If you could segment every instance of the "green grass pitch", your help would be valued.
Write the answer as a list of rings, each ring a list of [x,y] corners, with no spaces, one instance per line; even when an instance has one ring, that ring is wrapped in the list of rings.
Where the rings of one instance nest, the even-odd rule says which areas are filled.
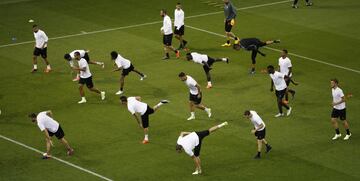
[[[243,51],[238,52],[219,46],[226,40],[217,34],[224,35],[222,10],[218,5],[221,1],[181,0],[186,16],[190,16],[221,11],[217,13],[185,19],[185,24],[191,26],[184,31],[191,50],[217,57],[230,57],[230,64],[215,63],[212,72],[214,88],[205,91],[206,77],[200,65],[184,61],[184,51],[180,60],[173,58],[168,61],[162,61],[162,39],[159,30],[162,25],[159,10],[164,7],[169,10],[171,18],[177,1],[167,0],[138,1],[128,0],[78,1],[64,0],[1,0],[0,5],[0,87],[0,134],[40,150],[45,151],[44,135],[26,116],[31,112],[52,110],[56,120],[60,122],[66,134],[66,138],[75,149],[75,156],[67,157],[63,146],[54,138],[55,147],[52,153],[56,157],[97,173],[113,180],[215,180],[360,180],[360,141],[359,137],[360,87],[360,50],[360,26],[358,22],[360,2],[355,0],[339,0],[314,1],[314,6],[308,7],[300,0],[300,9],[291,9],[291,1],[256,7],[252,6],[276,2],[281,0],[232,0],[237,8],[244,8],[238,11],[237,23],[233,31],[240,37],[258,37],[265,40],[279,38],[282,42],[270,48],[280,49],[286,48],[290,52],[306,58],[290,55],[294,68],[294,79],[301,84],[293,87],[297,92],[295,99],[290,102],[294,109],[290,117],[274,119],[277,110],[275,96],[269,91],[270,77],[259,71],[270,64],[276,65],[280,53],[269,49],[263,49],[267,57],[258,56],[257,75],[249,76],[250,53]],[[43,161],[40,154],[0,138],[0,180],[102,180],[97,177],[52,159]],[[158,112],[150,117],[150,145],[141,145],[143,133],[125,107],[120,105],[117,96],[119,73],[113,73],[109,54],[113,49],[132,61],[136,68],[149,76],[143,83],[136,74],[132,73],[126,78],[125,91],[128,96],[141,95],[143,101],[151,105],[155,104],[161,99],[169,99],[171,103],[162,107]],[[81,48],[90,50],[92,60],[103,60],[106,64],[105,70],[91,65],[95,86],[108,93],[104,102],[96,95],[85,90],[88,103],[83,105],[76,104],[80,99],[77,86],[63,57],[64,53]],[[330,123],[331,100],[330,78],[337,77],[343,90],[354,95],[347,103],[348,118],[353,135],[349,141],[330,141],[334,133]],[[203,130],[227,120],[230,125],[203,140],[201,155],[204,174],[192,177],[193,161],[185,154],[175,153],[175,144],[180,131]],[[48,57],[54,71],[47,75],[41,71],[31,75],[33,43],[21,43],[34,40],[29,19],[34,19],[49,36]],[[181,70],[195,78],[203,88],[203,103],[212,108],[213,118],[209,119],[204,112],[196,111],[197,120],[188,121],[188,88],[176,77]],[[263,154],[261,160],[253,160],[256,150],[255,137],[250,134],[252,124],[241,116],[245,109],[255,109],[267,124],[267,139],[274,148],[269,154]],[[98,31],[110,30],[67,37],[62,36]],[[339,66],[327,65],[313,60],[318,60]],[[44,63],[39,61],[40,71],[44,68]],[[174,38],[173,44],[178,47],[178,43]],[[346,134],[341,124],[341,133]],[[7,44],[20,43],[12,47]],[[347,71],[341,67],[353,69]]]

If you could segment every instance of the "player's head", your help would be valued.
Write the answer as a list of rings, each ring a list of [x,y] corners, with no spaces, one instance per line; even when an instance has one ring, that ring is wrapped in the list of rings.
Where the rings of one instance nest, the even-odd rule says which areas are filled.
[[[37,114],[35,113],[31,113],[27,116],[32,120],[30,121],[35,122],[36,120]]]
[[[71,61],[71,58],[70,54],[65,54],[64,57],[65,60],[70,61]]]
[[[240,50],[241,49],[241,45],[239,44],[234,44],[233,47],[234,50]]]
[[[176,9],[179,10],[181,9],[181,3],[179,1],[176,5]]]
[[[182,148],[184,147],[180,146],[182,145],[176,144],[176,150],[179,154],[180,153],[182,152]]]
[[[184,72],[180,72],[178,76],[180,79],[180,80],[185,81],[187,80],[187,77],[185,73]]]
[[[273,74],[275,71],[274,66],[270,65],[267,67],[267,71],[269,74]]]
[[[223,0],[224,3],[227,4],[229,3],[229,0]]]
[[[281,53],[281,55],[283,58],[287,57],[288,51],[285,49],[283,49]]]
[[[35,24],[32,26],[33,32],[37,33],[39,29],[38,27],[39,26]]]
[[[188,61],[193,59],[193,58],[191,54],[192,53],[187,53],[186,56],[186,58]]]
[[[121,96],[120,99],[121,104],[127,104],[127,97],[125,96]]]
[[[81,57],[79,52],[75,52],[74,55],[76,60],[80,60],[81,58]]]
[[[252,115],[249,110],[246,110],[244,113],[244,117],[249,119],[253,116]]]
[[[160,15],[161,17],[165,17],[167,15],[167,11],[165,9],[161,9],[160,11]]]
[[[109,54],[111,55],[111,59],[114,60],[118,57],[118,53],[115,51],[113,51]]]
[[[331,80],[331,88],[336,88],[337,87],[339,83],[338,79],[334,78],[332,79]]]

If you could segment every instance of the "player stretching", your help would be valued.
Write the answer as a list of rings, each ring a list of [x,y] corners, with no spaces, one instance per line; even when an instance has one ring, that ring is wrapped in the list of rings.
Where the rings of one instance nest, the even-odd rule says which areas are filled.
[[[289,78],[286,81],[287,89],[285,97],[285,99],[288,103],[288,94],[289,92],[292,96],[293,99],[296,92],[294,92],[296,91],[289,88],[290,83],[292,80],[292,65],[291,61],[288,57],[288,51],[285,49],[283,49],[281,55],[281,56],[278,61],[279,68],[279,72],[286,75]]]
[[[50,110],[48,111],[44,111],[37,114],[36,113],[32,113],[28,116],[31,118],[32,122],[36,122],[41,131],[44,132],[46,140],[46,147],[47,151],[43,154],[43,158],[46,159],[51,157],[50,150],[51,152],[51,146],[53,146],[53,144],[50,138],[54,135],[58,138],[65,147],[67,149],[67,153],[69,156],[73,154],[74,151],[70,146],[67,141],[64,137],[65,136],[64,132],[58,122],[53,119],[53,115],[51,111]]]
[[[79,67],[74,67],[73,70],[78,71],[80,72],[79,89],[81,97],[81,100],[77,103],[81,104],[86,103],[85,94],[83,88],[85,83],[90,92],[91,91],[97,93],[101,95],[101,99],[104,100],[105,98],[105,93],[103,90],[102,92],[95,88],[92,79],[92,75],[90,71],[89,66],[87,62],[83,57],[82,59],[79,52],[75,52],[74,55],[75,55],[75,59],[78,61]]]
[[[228,124],[227,122],[223,122],[223,123],[213,127],[207,130],[195,132],[181,132],[179,137],[178,138],[176,146],[176,152],[181,153],[183,149],[187,155],[188,154],[194,161],[195,165],[195,172],[191,173],[194,175],[197,175],[202,173],[200,157],[200,152],[203,138],[204,138],[212,133],[218,129],[219,129]]]
[[[250,120],[254,126],[254,129],[251,130],[251,133],[254,134],[257,138],[257,143],[258,147],[256,156],[253,158],[258,159],[260,159],[261,158],[260,153],[261,155],[262,145],[263,144],[265,144],[266,148],[266,153],[268,153],[272,148],[265,139],[266,132],[265,125],[265,124],[259,115],[255,111],[251,110],[246,110],[244,113],[244,117]]]
[[[111,59],[115,61],[115,64],[117,68],[113,70],[113,72],[122,70],[122,72],[120,80],[120,90],[114,94],[119,95],[123,93],[124,81],[125,77],[132,71],[140,75],[140,79],[141,81],[145,79],[147,76],[144,74],[135,69],[130,60],[124,58],[119,54],[115,51],[113,51],[109,54],[111,54]]]
[[[103,69],[105,67],[104,62],[92,61],[90,60],[89,53],[88,55],[89,50],[75,50],[71,52],[64,55],[64,59],[68,61],[70,65],[71,69],[72,68],[74,67],[74,63],[73,60],[75,60],[75,52],[79,52],[80,53],[80,57],[85,59],[88,63],[89,64],[93,64],[102,66]],[[78,81],[80,78],[78,73],[76,77],[76,78],[73,79],[73,81]]]
[[[347,120],[346,119],[346,104],[345,106],[346,98],[342,90],[338,85],[339,83],[337,79],[331,79],[332,96],[333,98],[332,104],[333,108],[331,116],[331,121],[336,133],[332,140],[335,140],[341,137],[341,133],[340,133],[337,121],[337,117],[338,118],[343,121],[343,125],[346,130],[346,135],[344,138],[344,140],[348,140],[350,138],[351,134],[349,129],[349,125]]]
[[[174,30],[175,38],[179,40],[180,44],[178,50],[186,48],[187,41],[186,41],[183,39],[185,26],[184,23],[184,12],[182,9],[181,3],[177,3],[176,8],[174,12]]]
[[[271,86],[270,90],[272,93],[273,89],[273,88],[275,84],[275,93],[277,98],[277,102],[279,111],[279,113],[275,115],[275,117],[279,117],[284,116],[284,114],[282,108],[283,107],[284,107],[288,110],[287,112],[287,116],[289,116],[291,114],[292,108],[288,106],[288,104],[283,101],[283,99],[287,89],[287,86],[285,80],[289,78],[284,74],[281,73],[277,71],[275,71],[274,67],[271,65],[270,64],[267,68],[267,70],[272,80],[271,81]]]
[[[234,33],[231,32],[232,28],[235,24],[236,13],[236,9],[230,1],[231,0],[223,0],[224,2],[224,9],[225,21],[224,19],[225,27],[225,33],[227,38],[227,42],[221,46],[227,47],[231,46],[230,39],[231,38],[233,38],[235,40],[234,44],[238,44],[238,37],[235,36]]]
[[[173,38],[172,23],[170,18],[167,14],[166,9],[165,11],[164,9],[160,11],[160,16],[163,17],[163,25],[160,30],[163,37],[164,51],[165,55],[163,58],[163,60],[170,59],[169,52],[172,51],[176,54],[176,58],[179,58],[180,56],[180,51],[176,50],[172,45],[172,36]]]
[[[210,71],[212,69],[211,66],[212,66],[214,62],[222,61],[228,63],[229,63],[229,59],[227,58],[212,58],[207,55],[203,54],[195,53],[197,52],[191,52],[193,53],[188,53],[186,54],[186,58],[189,62],[191,60],[196,63],[202,64],[203,66],[204,71],[205,71],[208,83],[206,88],[212,88],[211,78]]]
[[[40,30],[37,25],[33,25],[33,31],[35,39],[35,47],[33,53],[33,68],[31,72],[33,73],[37,71],[38,67],[37,66],[37,57],[41,55],[47,66],[45,70],[46,73],[48,73],[51,71],[51,67],[48,60],[47,59],[47,50],[48,38],[44,31]]]
[[[150,107],[145,103],[141,102],[141,97],[137,96],[138,97],[130,97],[122,96],[121,95],[120,100],[122,104],[127,105],[127,107],[130,113],[134,116],[136,120],[139,125],[139,127],[144,129],[144,139],[141,143],[145,144],[149,143],[149,139],[148,135],[149,129],[149,115],[150,115],[157,111],[160,106],[169,102],[168,100],[162,100],[156,105],[152,108]],[[138,113],[141,117],[141,123],[139,120]]]
[[[252,64],[250,74],[254,74],[255,73],[255,69],[256,59],[257,53],[262,54],[260,55],[265,56],[265,54],[259,51],[260,46],[261,47],[275,43],[280,43],[280,40],[270,40],[263,42],[256,38],[243,38],[245,39],[241,39],[238,44],[234,44],[233,48],[236,50],[240,50],[242,48],[248,51],[252,51],[251,57],[252,61]]]
[[[187,75],[183,72],[182,72],[178,75],[181,81],[185,82],[185,84],[189,87],[190,93],[189,100],[190,111],[191,115],[190,116],[187,120],[191,120],[195,119],[195,108],[197,108],[203,110],[207,113],[209,118],[211,117],[211,109],[206,107],[202,104],[201,103],[202,97],[202,93],[199,85],[198,84],[191,76]]]

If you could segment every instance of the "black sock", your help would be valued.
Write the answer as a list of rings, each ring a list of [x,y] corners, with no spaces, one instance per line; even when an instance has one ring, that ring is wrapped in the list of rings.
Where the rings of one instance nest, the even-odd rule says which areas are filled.
[[[257,156],[261,157],[260,156],[261,152],[257,152]]]
[[[336,129],[335,130],[336,134],[340,134],[339,128],[338,128]]]
[[[123,88],[120,88],[121,91],[123,91]]]
[[[183,40],[183,44],[187,44],[187,41],[185,40]]]
[[[236,40],[238,40],[238,37],[233,38]]]
[[[169,57],[169,53],[166,53],[166,57]]]
[[[254,72],[255,70],[255,68],[251,68],[251,71]]]
[[[227,44],[230,44],[230,40],[227,40]]]
[[[350,135],[350,133],[349,129],[346,129],[347,136],[348,135]]]

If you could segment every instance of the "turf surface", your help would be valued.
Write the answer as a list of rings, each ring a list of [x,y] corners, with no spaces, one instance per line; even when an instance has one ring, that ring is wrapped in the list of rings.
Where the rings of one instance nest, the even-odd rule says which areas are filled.
[[[214,88],[205,91],[206,78],[200,65],[173,58],[168,61],[162,61],[162,38],[159,32],[161,21],[159,10],[166,7],[172,13],[176,1],[155,0],[151,1],[109,0],[100,1],[6,0],[0,2],[0,76],[0,134],[41,150],[45,148],[44,137],[37,127],[28,120],[27,113],[51,109],[65,131],[67,139],[76,151],[74,156],[68,158],[61,144],[54,140],[56,146],[53,152],[55,156],[115,180],[252,180],[256,179],[279,180],[359,180],[360,156],[358,114],[360,103],[358,97],[360,90],[358,73],[296,57],[290,55],[294,68],[294,78],[301,84],[293,88],[297,91],[296,98],[290,103],[295,109],[290,117],[276,119],[272,116],[277,112],[274,94],[269,91],[270,77],[259,72],[269,64],[276,65],[280,53],[264,48],[267,57],[258,57],[258,73],[254,76],[247,75],[251,53],[242,51],[238,52],[220,46],[225,38],[187,27],[185,36],[191,50],[217,57],[228,56],[231,64],[215,63],[212,72]],[[287,48],[289,52],[360,71],[359,55],[360,34],[358,21],[360,2],[351,0],[315,1],[314,7],[305,7],[301,0],[299,9],[290,9],[290,2],[238,11],[237,24],[233,31],[240,37],[258,37],[262,39],[281,39],[283,43],[270,47],[278,49]],[[98,180],[99,178],[53,160],[41,160],[39,154],[4,140],[0,140],[0,170],[1,180]],[[164,106],[150,118],[150,145],[141,145],[142,131],[124,106],[119,105],[118,97],[113,94],[118,90],[119,73],[113,73],[109,52],[115,49],[132,61],[136,68],[149,76],[143,83],[133,72],[126,79],[125,90],[127,96],[138,95],[151,106],[164,98],[171,100],[170,104]],[[79,96],[76,83],[71,82],[72,76],[66,62],[63,58],[64,53],[80,48],[89,49],[92,60],[106,61],[105,70],[91,65],[96,87],[107,92],[107,99],[103,101],[96,95],[86,91],[88,104],[78,105]],[[230,125],[204,140],[201,155],[204,174],[196,177],[192,176],[193,162],[187,155],[175,153],[174,145],[180,131],[202,130],[227,120]],[[353,93],[354,97],[347,103],[348,117],[353,135],[349,141],[330,141],[334,133],[330,123],[331,95],[329,79],[337,76],[345,93]],[[12,46],[8,44],[34,40],[28,19],[34,19],[51,38],[120,27],[126,27],[121,29],[49,40],[48,55],[54,71],[49,74],[42,73],[30,74],[33,42]],[[212,108],[214,117],[209,120],[204,112],[196,111],[197,120],[185,121],[189,114],[187,105],[188,91],[184,84],[176,76],[181,70],[194,77],[203,86],[203,103]],[[241,117],[245,109],[255,109],[265,121],[267,126],[267,138],[273,147],[272,151],[260,160],[253,159],[256,149],[255,138],[250,133],[251,123]],[[223,13],[185,19],[187,25],[223,35]],[[221,8],[198,1],[183,0],[184,12],[189,16],[220,11]],[[239,8],[274,2],[277,0],[245,0],[233,2]],[[154,23],[133,27],[125,26],[142,24],[150,22]],[[40,62],[40,71],[45,66]],[[174,38],[173,42],[176,47],[178,43]],[[346,134],[341,126],[341,133]]]

